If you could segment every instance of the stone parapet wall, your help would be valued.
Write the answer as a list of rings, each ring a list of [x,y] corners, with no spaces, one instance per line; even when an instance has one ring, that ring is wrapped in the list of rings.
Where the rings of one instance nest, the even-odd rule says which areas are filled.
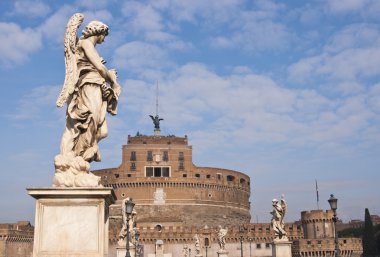
[[[294,242],[292,247],[293,257],[335,257],[335,243],[333,239],[301,239]],[[339,238],[338,243],[339,241],[339,246],[341,257],[357,257],[361,256],[362,252],[362,243],[361,239],[357,238]]]

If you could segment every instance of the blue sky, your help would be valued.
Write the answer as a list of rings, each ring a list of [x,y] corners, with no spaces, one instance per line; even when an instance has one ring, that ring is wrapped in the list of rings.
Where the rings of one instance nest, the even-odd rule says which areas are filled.
[[[123,91],[120,99],[118,117],[108,117],[110,134],[100,145],[103,162],[92,164],[93,169],[117,167],[121,160],[121,146],[126,143],[128,135],[153,134],[153,125],[148,115],[155,114],[156,82],[159,82],[159,115],[165,119],[161,125],[162,134],[188,135],[190,143],[193,147],[193,162],[198,166],[220,167],[241,171],[251,176],[252,221],[269,222],[272,199],[284,194],[288,202],[287,221],[299,220],[301,211],[317,208],[314,180],[318,181],[321,209],[329,209],[327,200],[332,192],[338,199],[338,216],[344,220],[364,219],[364,208],[369,208],[371,214],[379,214],[380,142],[380,2],[375,0],[246,1],[242,0],[194,1],[159,0],[145,1],[88,0],[72,1],[0,1],[0,76],[1,80],[0,109],[1,120],[0,139],[1,184],[0,189],[0,222],[15,222],[19,220],[34,220],[34,200],[26,194],[26,187],[50,186],[54,172],[53,159],[58,152],[60,139],[65,123],[65,108],[57,109],[55,102],[64,79],[63,36],[68,18],[77,11],[85,14],[85,24],[92,20],[101,20],[110,26],[110,34],[98,49],[110,68],[117,68]]]

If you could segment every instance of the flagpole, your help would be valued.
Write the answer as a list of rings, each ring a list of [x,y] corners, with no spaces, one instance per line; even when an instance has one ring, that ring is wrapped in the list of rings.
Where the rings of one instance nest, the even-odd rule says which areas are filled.
[[[319,210],[320,209],[319,206],[319,196],[318,187],[317,180],[315,180],[316,190],[317,205],[317,209]]]

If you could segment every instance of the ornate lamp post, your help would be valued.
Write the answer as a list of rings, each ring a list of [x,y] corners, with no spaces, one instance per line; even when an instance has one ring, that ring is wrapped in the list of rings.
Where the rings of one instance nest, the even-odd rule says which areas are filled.
[[[332,211],[333,211],[333,218],[332,218],[334,225],[334,232],[335,250],[335,257],[340,257],[340,252],[338,239],[338,235],[336,227],[336,224],[338,220],[336,212],[337,208],[337,203],[338,199],[333,196],[335,195],[331,194],[329,199],[328,200],[329,203]]]
[[[125,209],[127,220],[127,232],[126,249],[126,257],[131,257],[130,252],[130,232],[130,228],[129,221],[134,207],[135,203],[133,203],[132,199],[129,199],[129,200],[125,202]]]

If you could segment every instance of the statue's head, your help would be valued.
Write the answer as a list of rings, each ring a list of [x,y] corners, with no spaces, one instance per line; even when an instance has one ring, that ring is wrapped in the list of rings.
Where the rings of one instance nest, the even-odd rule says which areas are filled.
[[[278,200],[277,199],[273,199],[272,202],[273,204],[277,204],[278,202]]]
[[[82,36],[83,38],[87,38],[93,36],[102,35],[107,36],[109,32],[109,29],[107,25],[99,21],[91,21],[84,29],[82,32]]]

